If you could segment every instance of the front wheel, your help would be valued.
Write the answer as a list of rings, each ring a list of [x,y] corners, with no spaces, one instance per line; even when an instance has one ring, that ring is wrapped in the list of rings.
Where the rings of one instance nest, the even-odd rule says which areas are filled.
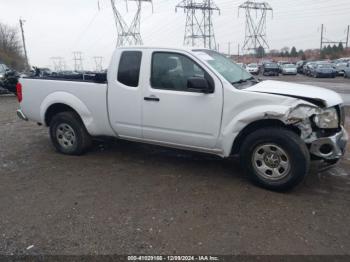
[[[81,155],[91,146],[92,140],[79,116],[73,112],[63,112],[59,113],[53,117],[50,123],[50,134],[51,140],[55,148],[61,153],[69,155]]]
[[[241,162],[246,169],[247,174],[252,181],[258,185],[271,190],[284,191],[291,189],[299,184],[304,178],[308,172],[309,168],[310,158],[308,150],[304,142],[293,132],[289,130],[281,128],[267,128],[265,129],[257,130],[246,138],[242,145],[240,153]]]

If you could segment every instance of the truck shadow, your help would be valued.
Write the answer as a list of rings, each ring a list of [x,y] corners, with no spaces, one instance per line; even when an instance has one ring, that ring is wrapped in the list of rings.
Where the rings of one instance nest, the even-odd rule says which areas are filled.
[[[93,148],[88,155],[98,155],[102,154],[104,157],[108,156],[113,158],[117,155],[121,157],[123,162],[125,161],[140,165],[141,168],[150,169],[157,173],[157,169],[152,168],[158,167],[173,172],[175,168],[177,174],[201,176],[211,180],[220,179],[225,179],[227,183],[233,184],[237,183],[250,187],[256,187],[251,184],[239,162],[239,158],[233,157],[223,159],[218,156],[189,151],[133,142],[121,140],[109,139],[103,140],[95,141]],[[319,172],[314,163],[311,167],[310,172],[303,183],[291,191],[294,194],[305,194],[328,195],[335,192],[344,193],[350,192],[349,186],[350,182],[350,177],[347,172],[349,164],[346,159],[341,162],[339,166],[324,172]]]
[[[145,163],[149,165],[156,166],[162,165],[172,169],[175,166],[183,168],[196,169],[198,166],[200,169],[215,170],[215,175],[233,176],[241,179],[245,179],[244,173],[239,163],[239,159],[236,157],[232,157],[225,159],[218,156],[197,152],[165,147],[122,140],[111,139],[95,140],[94,145],[88,154],[118,155],[122,155],[123,160],[128,160],[136,162]],[[217,172],[219,168],[221,172]]]

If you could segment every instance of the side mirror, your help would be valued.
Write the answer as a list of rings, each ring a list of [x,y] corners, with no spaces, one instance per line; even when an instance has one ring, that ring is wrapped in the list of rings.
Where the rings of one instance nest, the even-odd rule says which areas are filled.
[[[209,94],[214,92],[214,89],[210,86],[208,81],[205,78],[201,77],[190,77],[187,82],[187,86],[188,90],[195,92],[206,93],[204,94]]]

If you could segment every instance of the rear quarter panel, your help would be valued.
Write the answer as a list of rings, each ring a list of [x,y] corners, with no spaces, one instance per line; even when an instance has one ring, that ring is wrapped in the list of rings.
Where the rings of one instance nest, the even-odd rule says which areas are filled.
[[[50,106],[57,103],[61,103],[69,106],[75,110],[81,117],[89,133],[95,136],[100,135],[113,136],[114,132],[110,128],[107,111],[106,101],[107,85],[94,83],[84,82],[50,80],[30,79],[21,79],[23,99],[20,105],[23,112],[30,120],[44,124],[45,122],[45,113]]]

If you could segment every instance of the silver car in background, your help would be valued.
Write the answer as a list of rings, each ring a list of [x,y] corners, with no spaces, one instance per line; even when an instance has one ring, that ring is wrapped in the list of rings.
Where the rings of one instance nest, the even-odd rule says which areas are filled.
[[[250,63],[252,64],[248,64],[246,68],[247,71],[252,74],[257,75],[258,75],[260,70],[259,71],[259,67],[257,63]]]
[[[281,70],[283,75],[297,75],[297,66],[293,64],[283,64],[282,66],[282,70]]]

